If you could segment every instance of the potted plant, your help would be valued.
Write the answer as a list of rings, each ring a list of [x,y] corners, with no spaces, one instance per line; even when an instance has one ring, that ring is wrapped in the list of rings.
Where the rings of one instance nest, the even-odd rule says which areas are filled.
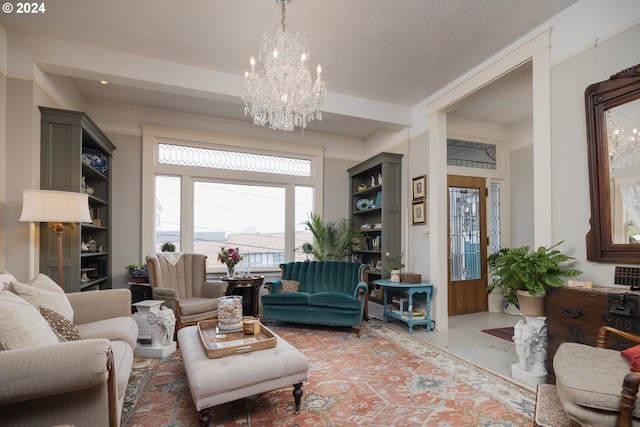
[[[306,261],[310,261],[309,256],[313,251],[313,247],[311,244],[311,243],[306,242],[302,244],[301,248],[303,252],[306,256]]]
[[[545,316],[544,306],[547,287],[561,287],[564,283],[560,277],[573,277],[583,273],[579,270],[563,268],[559,264],[573,259],[556,248],[563,243],[562,241],[549,247],[541,246],[535,251],[530,250],[529,245],[516,248],[502,248],[498,251],[490,255],[488,261],[492,280],[486,289],[490,294],[496,287],[500,288],[508,303],[519,303],[522,314],[537,317]],[[529,304],[533,304],[532,308]]]
[[[171,242],[166,242],[161,245],[161,252],[175,252],[176,248],[175,244],[174,244]]]
[[[387,265],[386,269],[390,274],[390,281],[395,282],[400,282],[400,275],[401,271],[406,265],[402,263],[402,259],[404,255],[405,251],[403,250],[400,254],[399,259],[397,263],[391,263]],[[388,251],[385,255],[387,258],[390,257],[390,253]]]
[[[136,263],[131,263],[124,268],[132,282],[133,281],[137,283],[141,282],[143,283],[148,281],[148,277],[147,266]]]
[[[343,218],[337,222],[331,221],[323,221],[319,214],[310,213],[309,218],[304,224],[313,236],[313,243],[306,243],[302,245],[303,250],[307,255],[312,254],[316,260],[320,261],[329,260],[341,260],[347,257],[353,247],[357,247],[364,235],[361,231],[356,229],[351,226],[347,219]]]

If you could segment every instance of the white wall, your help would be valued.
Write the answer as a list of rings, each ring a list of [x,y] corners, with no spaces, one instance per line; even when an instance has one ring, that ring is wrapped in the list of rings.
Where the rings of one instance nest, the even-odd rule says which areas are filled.
[[[349,211],[350,189],[347,170],[358,163],[357,161],[329,158],[325,158],[324,163],[324,176],[323,219],[333,221],[337,221],[343,218],[349,218]]]
[[[553,146],[551,171],[553,179],[553,234],[555,240],[565,240],[567,247],[571,248],[570,254],[579,260],[577,267],[583,271],[582,280],[593,280],[595,285],[608,286],[613,285],[614,264],[603,264],[587,262],[585,237],[589,229],[590,209],[590,199],[588,174],[585,106],[584,91],[590,84],[605,80],[617,72],[640,63],[640,51],[637,44],[640,39],[640,24],[631,28],[609,39],[599,41],[597,45],[583,51],[552,67],[552,115],[553,119],[552,134]]]
[[[430,260],[429,235],[430,221],[428,216],[424,225],[411,225],[411,190],[412,178],[427,174],[427,180],[429,179],[428,172],[428,133],[423,133],[412,138],[408,143],[407,152],[403,166],[403,171],[406,176],[403,182],[406,194],[402,199],[406,201],[406,205],[403,209],[404,214],[403,229],[403,247],[407,249],[406,272],[422,274],[422,281],[429,282]],[[429,196],[427,193],[427,205],[429,202]]]
[[[117,288],[122,288],[127,286],[128,279],[125,273],[125,266],[134,263],[144,263],[144,258],[141,253],[142,201],[141,193],[142,189],[142,178],[141,174],[142,164],[142,144],[140,136],[108,133],[107,135],[117,148],[113,153],[112,170],[112,186],[114,194],[112,204],[112,247],[118,249],[112,252],[112,287]]]
[[[533,145],[523,147],[509,152],[509,177],[508,181],[509,189],[509,234],[510,238],[508,242],[505,246],[516,247],[527,245],[533,248],[534,240],[534,230],[532,224],[534,224],[533,173]]]

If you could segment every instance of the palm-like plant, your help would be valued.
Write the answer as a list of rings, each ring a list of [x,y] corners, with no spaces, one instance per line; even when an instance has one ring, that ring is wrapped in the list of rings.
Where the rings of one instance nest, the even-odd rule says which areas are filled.
[[[313,242],[304,253],[311,253],[315,259],[319,261],[330,260],[340,260],[348,256],[352,247],[358,245],[363,235],[363,233],[351,226],[346,218],[342,218],[339,222],[330,221],[324,222],[318,213],[309,213],[309,218],[304,224],[313,236]]]

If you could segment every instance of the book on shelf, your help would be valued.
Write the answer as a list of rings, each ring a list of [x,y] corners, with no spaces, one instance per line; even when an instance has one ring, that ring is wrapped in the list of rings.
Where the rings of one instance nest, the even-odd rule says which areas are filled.
[[[413,311],[412,315],[412,319],[415,320],[419,320],[424,319],[426,318],[426,314],[424,312],[420,311]],[[409,319],[409,314],[407,311],[403,312],[395,308],[391,310],[393,312],[400,315],[404,318]]]
[[[393,297],[392,300],[392,309],[396,309],[402,313],[404,313],[408,311],[409,307],[408,299],[407,298],[403,298]]]

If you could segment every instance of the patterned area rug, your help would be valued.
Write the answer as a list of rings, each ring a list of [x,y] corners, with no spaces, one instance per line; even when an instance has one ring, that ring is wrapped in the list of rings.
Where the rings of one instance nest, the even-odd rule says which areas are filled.
[[[502,327],[504,328],[499,328],[482,330],[481,332],[500,338],[509,341],[513,342],[514,331],[514,327]]]
[[[309,380],[303,386],[302,410],[298,416],[293,411],[292,387],[220,405],[212,411],[212,427],[265,426],[466,426],[499,426],[504,427],[531,426],[535,397],[531,391],[403,333],[396,331],[375,320],[364,322],[359,338],[348,328],[329,328],[271,323],[270,328],[310,358]],[[122,425],[126,427],[198,426],[198,415],[190,394],[179,351],[162,360],[136,359],[126,398]]]

